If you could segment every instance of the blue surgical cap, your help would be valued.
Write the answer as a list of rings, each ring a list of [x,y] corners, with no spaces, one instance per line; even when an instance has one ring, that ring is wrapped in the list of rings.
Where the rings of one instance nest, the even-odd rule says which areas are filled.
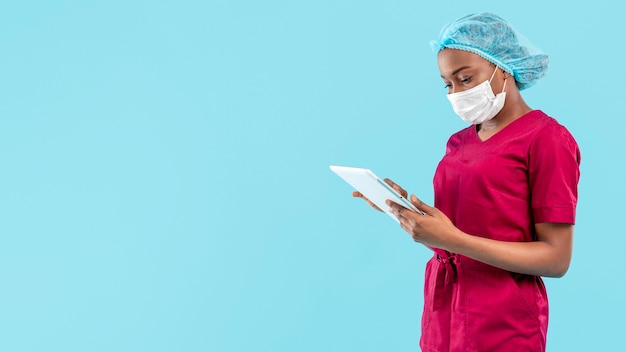
[[[479,13],[463,17],[452,23],[447,25],[442,29],[438,40],[432,42],[435,52],[448,48],[468,51],[478,55],[496,65],[513,76],[519,89],[522,90],[530,87],[546,74],[548,66],[549,57],[527,41],[521,34],[517,32],[499,16],[489,13]]]

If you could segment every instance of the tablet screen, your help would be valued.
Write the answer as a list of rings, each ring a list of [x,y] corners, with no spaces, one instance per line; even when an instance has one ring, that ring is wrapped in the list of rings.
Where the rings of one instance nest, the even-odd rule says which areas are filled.
[[[385,204],[385,200],[389,199],[400,205],[424,215],[424,213],[414,207],[410,201],[403,197],[389,185],[380,178],[369,169],[343,166],[331,165],[330,169],[338,175],[382,210],[398,222],[398,220],[394,214],[389,211],[389,206]]]

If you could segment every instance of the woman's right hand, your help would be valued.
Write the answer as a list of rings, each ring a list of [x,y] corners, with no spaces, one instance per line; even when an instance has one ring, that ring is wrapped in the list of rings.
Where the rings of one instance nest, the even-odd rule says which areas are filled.
[[[408,192],[388,178],[385,178],[384,181],[385,182],[404,197],[405,198],[409,197],[408,196]],[[357,198],[361,198],[367,202],[370,206],[377,210],[382,212],[382,210],[368,199],[361,193],[357,191],[353,191],[352,195]]]

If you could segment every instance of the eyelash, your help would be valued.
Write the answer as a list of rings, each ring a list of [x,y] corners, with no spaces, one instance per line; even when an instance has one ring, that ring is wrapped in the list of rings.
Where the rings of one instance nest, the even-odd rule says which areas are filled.
[[[471,82],[472,78],[471,76],[469,77],[465,77],[459,80],[463,84],[467,84]],[[443,87],[446,89],[450,89],[451,88],[451,84],[447,84]]]

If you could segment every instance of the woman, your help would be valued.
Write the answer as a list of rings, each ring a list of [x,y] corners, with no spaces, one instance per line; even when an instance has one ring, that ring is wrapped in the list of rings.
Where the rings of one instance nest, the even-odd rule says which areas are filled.
[[[546,55],[533,52],[502,18],[492,14],[482,13],[464,17],[443,28],[435,47],[438,54],[438,65],[454,111],[471,126],[452,135],[434,177],[435,207],[425,204],[412,194],[410,201],[427,215],[421,215],[388,201],[389,206],[399,219],[402,227],[415,240],[433,249],[435,255],[427,264],[425,278],[425,294],[420,345],[423,351],[545,351],[549,304],[541,276],[560,277],[566,273],[571,260],[580,162],[580,152],[574,139],[566,129],[541,111],[530,109],[519,92],[531,86],[546,73],[548,60]],[[387,181],[406,196],[406,192],[391,181]],[[356,191],[353,196],[364,197]]]

